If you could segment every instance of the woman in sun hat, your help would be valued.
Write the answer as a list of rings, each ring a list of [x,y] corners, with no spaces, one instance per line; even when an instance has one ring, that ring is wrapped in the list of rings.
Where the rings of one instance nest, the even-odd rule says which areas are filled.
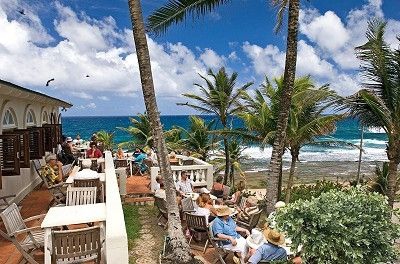
[[[280,245],[283,245],[285,241],[284,235],[277,231],[273,229],[265,228],[262,233],[266,242],[259,246],[252,256],[250,250],[249,254],[250,258],[248,259],[248,263],[254,264],[258,263],[262,260],[264,261],[283,260],[287,259],[287,254],[285,249]]]
[[[246,239],[241,236],[238,232],[245,232],[249,237],[250,232],[246,229],[240,227],[236,225],[235,221],[230,217],[232,211],[229,207],[225,206],[220,206],[222,207],[215,208],[215,213],[217,217],[212,223],[212,231],[215,236],[222,239],[226,239],[228,241],[222,241],[223,247],[231,251],[236,252],[241,259],[244,264],[244,259],[247,254],[248,249]]]

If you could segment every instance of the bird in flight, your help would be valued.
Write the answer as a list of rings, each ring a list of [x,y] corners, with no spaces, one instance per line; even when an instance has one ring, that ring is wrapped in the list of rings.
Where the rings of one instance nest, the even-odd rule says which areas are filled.
[[[86,75],[86,77],[91,77],[88,75]]]
[[[23,9],[17,11],[22,15],[25,15],[25,13]]]
[[[49,86],[50,82],[54,81],[56,79],[53,78],[51,79],[50,79],[46,82],[46,86]]]

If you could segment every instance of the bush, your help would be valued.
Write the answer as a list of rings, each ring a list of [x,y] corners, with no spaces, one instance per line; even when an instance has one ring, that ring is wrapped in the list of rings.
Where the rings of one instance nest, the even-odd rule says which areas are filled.
[[[300,185],[292,187],[291,192],[290,202],[294,202],[300,199],[305,200],[310,200],[314,197],[318,197],[323,193],[327,192],[331,190],[340,190],[342,189],[342,185],[331,181],[327,181],[323,180],[324,181],[317,181],[316,184],[310,185]],[[282,191],[281,200],[284,201],[285,199],[285,190]]]
[[[291,247],[295,248],[299,245],[303,245],[302,256],[306,263],[314,264],[335,263],[355,263],[377,263],[395,260],[396,254],[393,244],[394,240],[399,236],[399,226],[391,222],[391,211],[385,198],[381,194],[367,192],[361,189],[351,188],[345,191],[333,190],[309,201],[299,200],[279,210],[276,217],[279,229],[286,231],[293,243]]]

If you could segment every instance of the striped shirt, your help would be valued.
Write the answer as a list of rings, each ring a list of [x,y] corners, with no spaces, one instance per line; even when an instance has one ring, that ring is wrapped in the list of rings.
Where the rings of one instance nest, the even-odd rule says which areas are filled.
[[[259,210],[258,206],[254,206],[252,207],[248,207],[244,208],[244,209],[238,216],[238,220],[244,222],[248,222],[250,220],[251,216],[259,212]]]

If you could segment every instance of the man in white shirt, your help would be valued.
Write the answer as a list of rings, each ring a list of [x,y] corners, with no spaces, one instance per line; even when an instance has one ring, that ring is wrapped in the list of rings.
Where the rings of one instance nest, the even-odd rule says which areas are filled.
[[[176,188],[178,192],[182,195],[186,194],[184,193],[189,193],[193,192],[192,187],[192,182],[187,176],[186,172],[184,171],[182,171],[181,174],[181,179],[180,181],[176,183]]]

